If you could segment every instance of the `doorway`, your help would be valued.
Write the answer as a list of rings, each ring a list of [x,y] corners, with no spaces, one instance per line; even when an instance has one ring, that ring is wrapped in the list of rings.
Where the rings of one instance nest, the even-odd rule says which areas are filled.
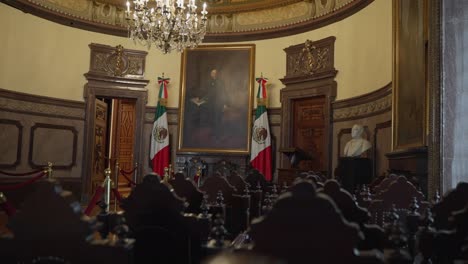
[[[95,135],[93,156],[92,160],[93,164],[91,180],[92,184],[92,194],[95,190],[105,179],[104,169],[109,168],[114,171],[111,178],[123,197],[127,197],[131,190],[128,180],[120,173],[115,171],[117,162],[119,169],[126,171],[132,171],[136,164],[133,162],[135,149],[134,150],[136,121],[135,120],[136,116],[135,109],[136,103],[136,99],[128,98],[116,98],[96,97]],[[132,175],[130,178],[134,183],[136,180]]]
[[[97,187],[105,180],[104,169],[108,168],[112,169],[111,178],[117,188],[123,197],[128,196],[131,190],[128,180],[118,171],[116,171],[116,162],[119,162],[119,170],[131,171],[136,167],[137,173],[141,171],[142,167],[140,162],[143,156],[142,147],[144,115],[146,102],[147,90],[125,89],[106,87],[92,87],[88,86],[85,93],[88,93],[86,103],[87,110],[85,143],[85,151],[83,169],[83,177],[82,202],[86,204],[94,194]],[[140,181],[132,176],[128,177],[135,182]]]

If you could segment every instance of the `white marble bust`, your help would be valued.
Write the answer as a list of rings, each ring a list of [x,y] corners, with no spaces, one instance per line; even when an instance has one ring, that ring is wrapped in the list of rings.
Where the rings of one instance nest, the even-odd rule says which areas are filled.
[[[344,150],[344,156],[347,157],[357,157],[361,156],[364,152],[371,148],[371,143],[367,140],[361,137],[364,130],[364,128],[360,125],[355,124],[352,128],[351,135],[352,135],[352,139],[346,143]]]

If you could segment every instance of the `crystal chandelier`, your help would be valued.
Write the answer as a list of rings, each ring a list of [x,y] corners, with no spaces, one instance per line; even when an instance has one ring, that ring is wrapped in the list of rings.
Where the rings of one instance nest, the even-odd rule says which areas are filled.
[[[197,7],[194,0],[189,0],[186,5],[183,0],[133,0],[134,10],[130,10],[130,2],[127,1],[126,19],[128,24],[129,37],[145,46],[149,48],[153,44],[165,54],[175,50],[180,52],[187,48],[193,48],[199,45],[202,41],[206,32],[206,24],[207,18],[206,3],[204,3],[200,18],[196,11]]]

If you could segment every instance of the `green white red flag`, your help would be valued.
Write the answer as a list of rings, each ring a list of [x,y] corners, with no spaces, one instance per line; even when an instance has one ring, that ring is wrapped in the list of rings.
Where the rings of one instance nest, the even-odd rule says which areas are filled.
[[[170,78],[164,78],[158,77],[158,83],[160,87],[158,98],[158,102],[156,110],[155,119],[153,125],[151,141],[150,158],[151,156],[153,171],[161,177],[165,176],[164,175],[164,168],[167,168],[169,165],[169,134],[168,127],[166,106],[167,102],[167,86],[169,82]]]
[[[265,176],[266,180],[272,180],[271,138],[266,105],[267,101],[266,84],[268,80],[262,77],[255,80],[259,83],[259,86],[257,96],[257,106],[255,115],[255,119],[252,131],[251,157],[250,162],[252,166]]]

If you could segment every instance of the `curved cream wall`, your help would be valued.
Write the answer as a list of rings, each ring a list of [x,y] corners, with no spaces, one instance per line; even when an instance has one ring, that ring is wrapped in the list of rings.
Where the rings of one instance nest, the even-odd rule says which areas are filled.
[[[89,43],[97,43],[115,46],[121,44],[126,48],[144,50],[129,39],[101,34],[73,28],[54,23],[22,12],[0,3],[0,30],[1,34],[0,49],[0,88],[65,99],[83,101],[83,88],[86,81],[83,75],[89,68]],[[286,57],[283,49],[289,46],[301,43],[308,39],[317,40],[330,36],[336,36],[335,49],[335,66],[338,71],[336,79],[338,86],[337,99],[343,99],[367,93],[382,87],[392,80],[392,5],[390,0],[377,0],[357,13],[341,21],[313,31],[292,36],[267,40],[248,42],[256,44],[256,61],[255,65],[256,77],[263,73],[269,80],[270,107],[280,107],[279,90],[284,87],[279,79],[284,77],[286,70]],[[147,57],[146,78],[150,80],[148,105],[156,105],[157,86],[154,79],[162,73],[171,78],[168,106],[177,108],[178,102],[181,55],[176,53],[165,55],[152,48]]]

